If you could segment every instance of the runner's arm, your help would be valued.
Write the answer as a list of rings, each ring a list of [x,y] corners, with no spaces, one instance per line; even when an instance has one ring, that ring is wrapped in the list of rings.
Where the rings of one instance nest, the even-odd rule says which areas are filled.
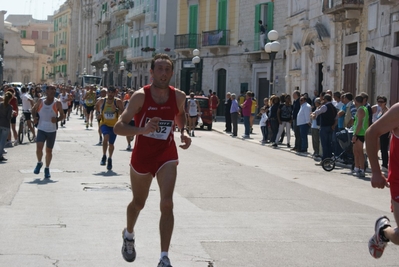
[[[59,115],[60,116],[56,117],[56,122],[59,121],[60,121],[64,120],[65,116],[64,111],[63,111],[61,102],[57,101],[56,103],[57,109],[59,113]]]
[[[144,127],[132,126],[128,124],[133,120],[135,114],[137,114],[141,109],[143,105],[145,97],[144,89],[140,89],[133,94],[131,98],[127,109],[125,109],[120,117],[119,117],[117,122],[114,127],[114,133],[118,135],[125,136],[131,136],[150,133],[155,131],[158,127],[159,120],[161,119],[156,117],[149,120]]]

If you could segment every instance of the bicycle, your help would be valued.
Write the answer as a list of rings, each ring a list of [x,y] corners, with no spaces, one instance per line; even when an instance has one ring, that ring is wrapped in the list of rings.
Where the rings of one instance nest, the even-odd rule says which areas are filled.
[[[20,119],[19,127],[18,132],[18,138],[19,144],[22,144],[23,140],[25,135],[27,135],[29,141],[32,142],[34,141],[34,136],[29,127],[28,126],[24,113],[22,112]]]

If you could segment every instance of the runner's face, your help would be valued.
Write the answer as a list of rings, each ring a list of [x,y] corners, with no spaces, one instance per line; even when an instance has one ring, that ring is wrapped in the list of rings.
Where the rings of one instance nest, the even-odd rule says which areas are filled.
[[[150,70],[150,72],[153,78],[153,84],[155,87],[162,88],[168,88],[171,77],[172,79],[173,73],[172,66],[170,62],[170,61],[163,59],[158,59],[157,61],[156,59],[154,66],[154,70]]]
[[[115,96],[116,92],[114,91],[108,91],[108,97],[109,99],[113,99]]]

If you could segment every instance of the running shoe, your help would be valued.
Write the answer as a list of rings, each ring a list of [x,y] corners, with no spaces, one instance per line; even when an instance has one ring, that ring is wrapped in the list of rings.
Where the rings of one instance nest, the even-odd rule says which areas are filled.
[[[46,167],[44,170],[44,178],[46,179],[50,179],[51,177],[50,173],[49,168]]]
[[[86,123],[86,129],[88,129],[89,125],[89,123]]]
[[[131,145],[129,144],[126,149],[128,151],[132,150],[131,149]]]
[[[107,170],[111,170],[112,168],[112,158],[108,158],[107,169]]]
[[[93,125],[94,124],[90,123],[90,127],[93,127]]]
[[[106,158],[107,160],[106,155],[103,155],[103,156],[101,160],[100,165],[105,166],[106,164]]]
[[[34,174],[39,174],[40,172],[40,170],[43,165],[43,163],[42,162],[38,162],[34,170]]]
[[[369,251],[372,257],[376,258],[377,259],[381,257],[387,244],[389,240],[383,235],[383,231],[386,227],[390,227],[390,223],[389,225],[390,220],[385,216],[381,216],[376,220],[375,227],[375,231],[374,235],[370,238],[368,245]]]
[[[128,262],[132,262],[135,260],[136,256],[135,245],[135,241],[134,239],[132,240],[127,239],[124,235],[125,229],[122,231],[123,245],[121,251],[123,258]]]
[[[167,256],[163,256],[158,265],[158,267],[172,267],[172,264],[171,266],[170,261],[168,257]]]

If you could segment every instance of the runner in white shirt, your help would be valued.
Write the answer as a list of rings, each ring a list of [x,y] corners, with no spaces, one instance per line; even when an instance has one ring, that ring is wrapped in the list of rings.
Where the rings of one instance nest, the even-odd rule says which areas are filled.
[[[21,89],[22,95],[21,94],[22,104],[22,110],[25,117],[25,119],[30,130],[33,134],[33,139],[36,140],[36,137],[35,130],[32,124],[31,110],[33,106],[35,103],[32,97],[28,92],[26,87],[22,87]]]
[[[65,117],[67,116],[69,105],[68,107],[69,95],[70,94],[66,93],[66,89],[67,88],[63,87],[61,89],[61,94],[59,95],[59,99],[61,103],[63,111],[65,115],[64,119],[65,120],[61,121],[61,127],[62,127],[66,124]]]

